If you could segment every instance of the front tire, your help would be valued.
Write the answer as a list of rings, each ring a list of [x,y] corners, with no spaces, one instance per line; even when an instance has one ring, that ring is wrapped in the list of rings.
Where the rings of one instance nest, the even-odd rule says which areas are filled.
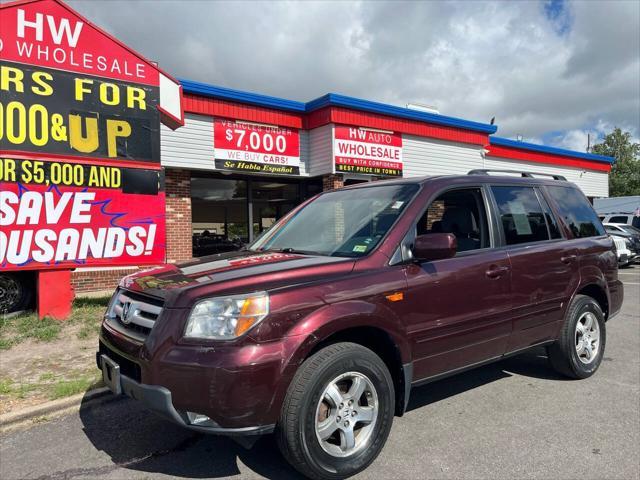
[[[576,295],[569,308],[558,340],[547,349],[549,360],[554,369],[569,378],[580,379],[588,378],[596,372],[603,358],[606,341],[606,325],[604,315],[598,303],[591,297],[584,295]]]
[[[276,432],[279,447],[284,456],[291,465],[307,477],[320,480],[333,480],[352,476],[368,467],[376,458],[385,444],[393,421],[395,392],[392,378],[384,362],[372,351],[360,345],[346,342],[331,345],[322,349],[306,360],[296,373],[287,392]]]

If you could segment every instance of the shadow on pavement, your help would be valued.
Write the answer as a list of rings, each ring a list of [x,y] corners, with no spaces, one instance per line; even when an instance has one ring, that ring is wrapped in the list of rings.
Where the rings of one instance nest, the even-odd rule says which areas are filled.
[[[182,428],[159,417],[144,408],[137,402],[123,397],[112,401],[94,406],[89,405],[79,411],[84,433],[95,448],[109,454],[114,464],[114,469],[118,467],[143,472],[190,478],[217,478],[239,475],[238,460],[256,473],[270,479],[303,479],[281,456],[272,435],[263,437],[249,451],[228,438],[195,433]]]
[[[94,406],[88,405],[79,411],[85,434],[95,447],[109,455],[114,464],[113,469],[122,468],[143,472],[198,479],[227,477],[240,474],[238,460],[257,474],[272,479],[298,479],[302,478],[282,457],[272,436],[264,436],[249,451],[228,438],[205,435],[192,432],[175,425],[155,415],[133,400],[124,397]],[[421,408],[486,384],[510,377],[514,374],[552,380],[562,379],[548,365],[544,349],[540,349],[426,385],[412,390],[408,411]],[[106,473],[103,468],[97,473]]]
[[[527,377],[549,380],[564,380],[568,379],[556,373],[549,364],[544,348],[537,348],[517,356],[511,357],[504,360],[449,377],[445,379],[430,383],[412,390],[407,411],[423,407],[501,379],[508,378],[515,374]]]

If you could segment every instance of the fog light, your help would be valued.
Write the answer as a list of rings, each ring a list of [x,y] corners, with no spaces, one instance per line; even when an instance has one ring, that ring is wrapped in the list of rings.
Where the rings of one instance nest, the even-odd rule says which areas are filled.
[[[205,415],[187,411],[187,416],[190,424],[200,426],[215,426],[215,424],[209,417]]]

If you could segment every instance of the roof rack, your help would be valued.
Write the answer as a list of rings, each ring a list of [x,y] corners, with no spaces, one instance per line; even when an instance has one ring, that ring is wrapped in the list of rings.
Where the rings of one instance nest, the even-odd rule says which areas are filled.
[[[534,178],[534,175],[551,177],[555,180],[566,181],[566,177],[560,175],[552,174],[537,172],[530,172],[514,170],[505,170],[483,169],[476,169],[468,171],[468,175],[489,175],[489,173],[509,173],[518,174],[526,178]]]

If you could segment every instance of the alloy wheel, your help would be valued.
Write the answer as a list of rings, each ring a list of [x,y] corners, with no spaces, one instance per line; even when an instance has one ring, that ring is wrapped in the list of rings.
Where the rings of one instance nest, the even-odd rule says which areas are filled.
[[[365,448],[371,441],[379,410],[378,396],[374,385],[366,375],[358,372],[347,372],[333,379],[327,386],[321,396],[316,410],[315,423],[315,430],[318,441],[325,452],[335,457],[347,457]]]
[[[11,312],[19,303],[23,295],[22,285],[14,278],[12,276],[0,275],[0,313],[4,313]]]
[[[597,356],[600,348],[600,329],[598,321],[595,315],[590,312],[585,312],[579,319],[576,324],[575,341],[576,351],[579,359],[582,363],[587,364],[591,363]]]

